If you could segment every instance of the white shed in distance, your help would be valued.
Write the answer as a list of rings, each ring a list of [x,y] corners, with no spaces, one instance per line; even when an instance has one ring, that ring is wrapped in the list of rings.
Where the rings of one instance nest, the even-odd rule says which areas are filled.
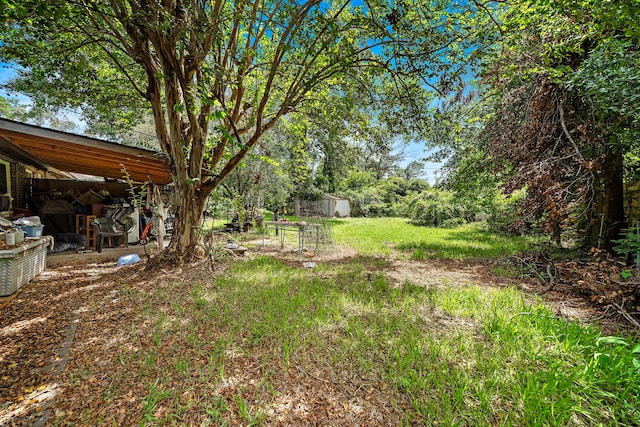
[[[302,216],[313,216],[320,215],[326,217],[349,217],[351,214],[350,202],[348,199],[336,197],[331,195],[323,195],[322,199],[315,201],[303,201],[301,204],[301,210],[304,212]]]

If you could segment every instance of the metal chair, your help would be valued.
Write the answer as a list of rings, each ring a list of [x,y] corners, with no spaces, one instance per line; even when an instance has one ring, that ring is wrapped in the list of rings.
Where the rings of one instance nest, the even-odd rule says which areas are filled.
[[[96,241],[96,246],[98,253],[101,253],[103,248],[105,238],[122,237],[124,242],[125,247],[128,247],[128,233],[126,229],[119,229],[117,224],[111,217],[98,217],[93,220],[93,225],[95,229]]]

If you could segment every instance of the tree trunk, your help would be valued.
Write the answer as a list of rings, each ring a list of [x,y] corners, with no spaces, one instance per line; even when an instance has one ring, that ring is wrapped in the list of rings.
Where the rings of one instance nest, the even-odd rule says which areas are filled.
[[[179,264],[183,263],[188,257],[195,253],[196,247],[201,243],[202,237],[201,228],[202,224],[204,207],[208,194],[200,193],[193,184],[180,184],[176,182],[175,196],[176,204],[176,216],[173,225],[173,230],[171,242],[167,250],[169,257]]]
[[[597,202],[600,205],[598,211],[603,215],[602,224],[598,223],[593,225],[598,229],[598,241],[592,243],[594,246],[600,243],[600,248],[611,251],[615,245],[614,240],[620,238],[620,233],[625,224],[624,201],[623,168],[623,152],[615,147],[607,150],[606,157],[603,162],[601,173],[602,181],[602,187]]]
[[[556,245],[561,246],[561,227],[560,222],[556,219],[551,220],[552,240]]]
[[[301,205],[300,194],[298,193],[296,193],[294,200],[294,214],[296,217],[300,217],[301,209]]]

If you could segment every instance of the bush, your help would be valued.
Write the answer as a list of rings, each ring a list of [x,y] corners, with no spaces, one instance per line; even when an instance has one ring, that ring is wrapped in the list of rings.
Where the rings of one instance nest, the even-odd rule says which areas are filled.
[[[445,228],[454,228],[465,224],[468,222],[463,218],[450,218],[443,221],[440,227]]]
[[[512,232],[511,226],[517,222],[521,217],[520,213],[521,209],[520,207],[522,202],[526,196],[526,190],[522,189],[514,192],[508,196],[500,193],[495,195],[491,203],[489,210],[488,223],[492,231],[497,232]]]
[[[366,187],[370,187],[374,185],[376,181],[374,177],[371,173],[358,170],[354,169],[349,172],[348,176],[341,181],[338,186],[340,189],[344,189],[346,191],[358,190],[362,189]]]
[[[445,227],[450,227],[465,223],[465,208],[458,202],[453,193],[443,190],[429,189],[411,198],[408,202],[407,210],[408,216],[413,224],[422,226]]]
[[[358,217],[375,217],[384,216],[387,209],[387,205],[383,201],[377,189],[372,187],[356,190],[346,191],[339,194],[342,197],[350,199],[351,211],[351,216]]]
[[[429,184],[424,181],[417,179],[409,181],[401,177],[393,176],[383,180],[376,181],[370,173],[353,171],[341,183],[342,191],[335,194],[349,199],[351,203],[352,216],[379,217],[388,217],[407,216],[408,209],[407,200],[415,193],[429,188]]]

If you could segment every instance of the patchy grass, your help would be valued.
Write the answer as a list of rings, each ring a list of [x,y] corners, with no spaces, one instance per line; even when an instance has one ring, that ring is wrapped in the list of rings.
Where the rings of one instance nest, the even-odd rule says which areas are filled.
[[[360,254],[368,254],[389,255],[394,250],[409,251],[414,259],[434,258],[453,259],[476,258],[490,258],[500,256],[509,255],[530,249],[535,240],[529,237],[511,236],[505,236],[490,232],[483,226],[476,224],[470,224],[448,229],[416,226],[408,223],[408,219],[396,218],[354,218],[334,221],[334,234],[338,242],[356,248]]]
[[[88,406],[82,419],[89,424],[114,424],[110,402],[124,401],[131,382],[139,384],[140,395],[127,416],[130,425],[259,425],[266,422],[287,425],[565,425],[639,425],[640,370],[632,342],[603,339],[597,329],[559,319],[541,305],[526,303],[531,299],[515,289],[489,289],[475,286],[436,290],[408,282],[394,288],[382,272],[386,261],[362,256],[337,264],[308,269],[288,266],[273,258],[261,257],[236,263],[217,277],[191,275],[189,284],[173,278],[126,295],[136,309],[136,318],[128,327],[127,339],[112,362],[119,368],[110,370],[109,389],[99,407]],[[93,373],[83,371],[83,377],[94,377]],[[67,424],[63,415],[55,422]]]
[[[494,251],[517,248],[527,240],[504,241],[472,226],[443,231],[417,228],[398,220],[340,220],[332,221],[338,241],[352,241],[360,253],[317,262],[316,268],[303,268],[294,256],[233,258],[213,272],[201,264],[184,266],[182,271],[145,271],[141,265],[107,269],[104,273],[69,266],[47,274],[25,287],[3,314],[0,338],[3,394],[0,403],[0,425],[27,425],[48,412],[50,425],[161,425],[165,426],[286,425],[368,425],[440,425],[479,426],[502,425],[640,425],[640,348],[637,337],[606,337],[596,328],[561,319],[532,296],[513,288],[493,288],[469,284],[470,274],[461,283],[439,271],[432,278],[427,259],[439,251],[455,258],[487,256],[473,245],[483,243]],[[77,313],[77,330],[64,373],[54,378],[39,369],[54,361],[58,346],[76,321],[69,313]],[[407,264],[423,266],[407,281],[399,283],[391,271]],[[429,249],[465,234],[481,238],[446,249]],[[414,262],[399,262],[383,255],[401,247]],[[36,398],[43,390],[56,398],[50,411]],[[500,270],[503,276],[516,276],[518,271]]]

